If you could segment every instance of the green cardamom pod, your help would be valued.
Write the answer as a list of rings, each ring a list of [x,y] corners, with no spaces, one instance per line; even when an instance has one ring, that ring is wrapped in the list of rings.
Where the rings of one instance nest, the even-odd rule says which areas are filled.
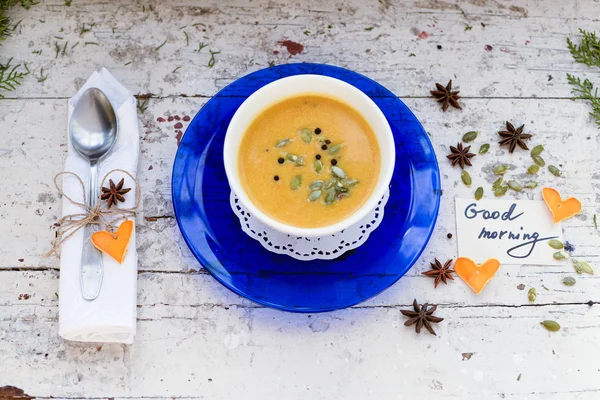
[[[536,145],[531,151],[531,156],[538,156],[544,149],[543,145]]]
[[[466,170],[463,170],[461,173],[461,178],[464,184],[468,187],[470,187],[472,180],[469,174]]]
[[[545,162],[543,158],[541,156],[537,155],[532,157],[535,164],[541,167],[543,167],[545,166]]]
[[[561,251],[560,251],[553,253],[553,258],[557,260],[565,260],[567,257],[565,253]]]
[[[549,165],[548,168],[550,172],[554,175],[558,177],[561,177],[561,172],[557,167],[553,165]]]
[[[555,249],[559,250],[564,248],[564,244],[560,241],[556,239],[553,239],[548,242],[549,246]]]
[[[483,197],[484,191],[483,187],[478,187],[475,192],[475,196],[474,194],[476,200],[480,200]]]
[[[463,135],[462,140],[464,142],[471,142],[477,138],[478,134],[478,132],[474,131],[469,131]]]
[[[557,322],[550,320],[545,320],[541,322],[541,325],[545,327],[548,330],[554,332],[560,330],[560,326]]]
[[[527,169],[527,173],[532,175],[536,174],[539,170],[540,167],[538,165],[534,164]]]
[[[480,155],[484,154],[488,152],[490,147],[490,144],[486,143],[486,144],[481,145],[478,152]]]
[[[535,300],[537,296],[537,293],[535,288],[530,288],[528,292],[528,297],[529,301],[533,303]]]

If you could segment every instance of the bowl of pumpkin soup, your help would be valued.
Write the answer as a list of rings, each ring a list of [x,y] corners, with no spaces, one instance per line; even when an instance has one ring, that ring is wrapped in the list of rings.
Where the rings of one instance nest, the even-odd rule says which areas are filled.
[[[357,223],[375,208],[387,190],[392,177],[395,160],[395,147],[391,128],[380,109],[366,94],[346,82],[326,76],[305,74],[282,78],[260,88],[244,101],[233,116],[227,130],[223,151],[225,170],[231,189],[252,215],[273,229],[290,235],[304,237],[318,237],[337,233]]]

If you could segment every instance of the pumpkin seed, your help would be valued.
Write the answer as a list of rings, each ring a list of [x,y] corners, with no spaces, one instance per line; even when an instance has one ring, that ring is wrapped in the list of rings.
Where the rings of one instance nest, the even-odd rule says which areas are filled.
[[[332,166],[332,173],[336,176],[343,179],[344,177],[345,179],[346,175],[344,171],[340,168],[336,166]]]
[[[480,200],[483,197],[484,191],[483,187],[478,187],[475,192],[475,196],[474,194],[476,200]]]
[[[535,300],[537,296],[537,293],[535,288],[530,288],[528,292],[528,298],[531,303],[533,303]]]
[[[291,184],[291,189],[293,190],[297,190],[300,186],[302,182],[302,177],[301,175],[297,175],[292,179]]]
[[[298,158],[298,156],[292,153],[286,153],[285,157],[287,160],[292,162],[296,162]]]
[[[592,267],[589,263],[582,261],[580,261],[573,259],[573,265],[575,270],[578,274],[582,274],[584,272],[593,275],[594,271]]]
[[[548,242],[549,246],[555,249],[559,250],[564,248],[564,244],[560,241],[556,239],[553,239]]]
[[[531,156],[538,156],[544,149],[543,145],[536,145],[531,151]]]
[[[487,153],[490,147],[490,145],[486,143],[486,144],[481,145],[478,152],[481,155]]]
[[[495,190],[501,187],[503,182],[503,177],[501,176],[495,180],[492,186],[492,189]]]
[[[286,138],[281,140],[276,143],[275,148],[281,148],[285,146],[291,142],[292,140],[293,139]]]
[[[332,204],[335,199],[336,192],[334,188],[331,188],[327,190],[325,199],[325,203],[328,204]]]
[[[532,157],[536,165],[541,166],[539,167],[544,167],[545,165],[545,161],[541,156],[537,155]]]
[[[320,180],[315,180],[317,181],[313,181],[309,187],[312,191],[319,189],[323,187],[324,182]]]
[[[316,173],[321,173],[321,172],[323,168],[323,164],[320,160],[316,160],[314,164],[314,169]]]
[[[461,173],[461,178],[464,184],[468,187],[470,187],[472,183],[472,180],[469,174],[466,170],[463,170]]]
[[[545,327],[548,330],[554,332],[560,330],[560,326],[557,322],[550,320],[545,320],[541,322],[541,325]]]
[[[592,267],[589,263],[585,262],[580,262],[581,267],[583,272],[588,273],[586,274],[594,275],[594,271]]]
[[[337,180],[336,178],[332,178],[328,180],[323,187],[326,190],[328,190],[334,187],[337,182]]]
[[[505,174],[508,170],[509,169],[508,165],[505,165],[503,164],[496,167],[493,172],[497,175],[501,175]]]
[[[307,144],[309,144],[312,140],[312,135],[311,131],[307,128],[305,128],[303,129],[298,131],[299,134],[303,141]]]
[[[297,166],[304,166],[304,162],[305,156],[299,156],[301,157],[297,157],[294,163],[296,167]]]
[[[508,182],[508,186],[513,190],[517,191],[518,192],[522,191],[522,185],[517,182],[513,180],[512,180]]]
[[[505,195],[508,189],[508,186],[502,186],[500,187],[494,191],[494,195],[497,197],[500,197]]]
[[[553,258],[557,260],[565,260],[567,257],[565,253],[561,251],[560,251],[553,253]]]
[[[539,170],[540,167],[538,165],[534,164],[527,169],[527,173],[532,175],[536,174]]]
[[[557,167],[553,165],[549,165],[548,168],[550,172],[554,175],[558,177],[561,177],[561,172]]]
[[[308,198],[309,201],[315,201],[321,197],[322,193],[322,191],[320,190],[315,190],[311,192]]]
[[[562,283],[567,286],[573,286],[576,282],[575,278],[571,277],[566,277],[562,279]]]
[[[541,166],[539,167],[543,167],[545,166],[545,162],[543,158],[541,156],[537,155],[532,157],[536,165]]]
[[[338,145],[331,146],[328,151],[329,154],[332,155],[339,153],[342,149],[343,148],[343,144],[336,144]]]
[[[340,181],[338,181],[335,186],[334,189],[335,187],[336,192],[343,193],[347,192],[348,190],[348,188],[344,186],[342,182]]]
[[[524,186],[525,188],[530,189],[536,188],[538,186],[538,182],[532,181],[528,181]]]
[[[355,179],[343,179],[342,182],[343,186],[347,188],[351,188],[355,186],[359,183],[359,181]]]
[[[464,142],[471,142],[477,138],[478,134],[478,132],[474,131],[469,131],[463,135],[462,140]]]

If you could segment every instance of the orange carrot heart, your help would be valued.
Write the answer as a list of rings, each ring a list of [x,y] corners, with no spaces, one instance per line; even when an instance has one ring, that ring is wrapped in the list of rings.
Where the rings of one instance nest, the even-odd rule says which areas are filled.
[[[558,191],[552,188],[542,188],[542,195],[553,217],[554,222],[556,223],[569,218],[581,212],[582,206],[580,201],[573,197],[568,198],[564,201],[562,200]]]
[[[475,262],[468,258],[461,257],[457,259],[454,265],[454,270],[461,279],[478,294],[481,292],[486,285],[493,277],[500,266],[500,262],[496,259],[489,259],[481,265],[477,265]]]
[[[121,223],[114,235],[115,237],[110,233],[104,230],[93,233],[91,239],[94,246],[99,250],[105,253],[113,258],[121,264],[123,262],[134,228],[134,224],[132,220],[126,220]]]

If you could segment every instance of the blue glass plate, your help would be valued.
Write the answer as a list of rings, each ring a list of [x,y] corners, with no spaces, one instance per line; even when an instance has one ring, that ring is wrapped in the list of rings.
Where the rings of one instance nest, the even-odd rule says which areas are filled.
[[[218,281],[239,295],[269,307],[296,312],[317,312],[334,310],[354,305],[376,295],[393,284],[408,271],[423,251],[433,231],[437,216],[441,191],[438,167],[433,149],[425,131],[413,113],[391,92],[379,84],[355,72],[327,65],[302,63],[277,66],[261,70],[236,80],[213,97],[196,115],[187,129],[178,149],[173,167],[172,194],[176,218],[184,238],[195,257]],[[229,200],[230,190],[224,170],[222,150],[226,130],[233,115],[244,100],[259,88],[277,79],[297,74],[317,74],[333,77],[349,83],[366,93],[382,110],[391,126],[396,141],[396,162],[383,221],[362,246],[334,260],[299,261],[289,257],[269,252],[242,231],[239,221],[231,209]]]

